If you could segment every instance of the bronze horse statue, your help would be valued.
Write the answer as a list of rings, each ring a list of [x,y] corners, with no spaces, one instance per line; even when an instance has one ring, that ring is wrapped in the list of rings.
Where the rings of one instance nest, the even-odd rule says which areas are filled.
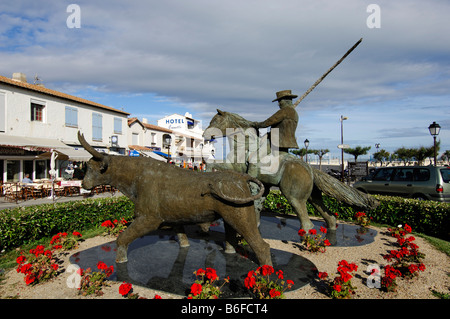
[[[228,155],[226,161],[222,163],[208,161],[208,170],[232,170],[249,174],[263,182],[265,189],[265,197],[272,186],[277,186],[293,208],[299,219],[302,228],[306,230],[313,228],[313,224],[308,216],[306,203],[309,202],[323,217],[329,230],[336,230],[336,218],[324,204],[322,194],[327,195],[358,209],[367,210],[377,207],[379,203],[374,198],[355,189],[345,184],[323,172],[312,167],[292,154],[277,152],[276,145],[278,141],[266,135],[260,138],[258,130],[253,129],[253,122],[246,120],[237,114],[217,110],[218,112],[212,119],[209,126],[204,132],[204,139],[211,139],[217,137],[227,137],[231,147],[231,151]],[[257,170],[248,170],[252,165],[256,165]]]

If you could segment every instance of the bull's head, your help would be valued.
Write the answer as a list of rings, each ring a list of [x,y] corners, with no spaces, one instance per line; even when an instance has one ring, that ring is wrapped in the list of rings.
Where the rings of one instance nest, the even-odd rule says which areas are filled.
[[[82,184],[83,188],[87,189],[91,189],[99,185],[106,185],[110,184],[109,174],[107,174],[108,167],[110,158],[107,154],[103,154],[95,150],[92,146],[88,144],[83,135],[78,131],[78,139],[80,143],[93,157],[88,161],[87,166],[87,171],[83,180]]]

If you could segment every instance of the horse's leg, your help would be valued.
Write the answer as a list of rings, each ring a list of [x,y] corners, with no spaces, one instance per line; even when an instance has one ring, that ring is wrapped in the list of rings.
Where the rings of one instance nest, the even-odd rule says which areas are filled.
[[[331,214],[327,207],[324,205],[321,191],[318,189],[314,187],[314,188],[309,199],[309,201],[313,206],[321,215],[324,219],[326,221],[328,230],[336,230],[336,220],[335,216]]]
[[[307,231],[315,227],[309,218],[307,210],[306,203],[311,193],[313,185],[312,175],[300,165],[293,162],[289,162],[285,164],[285,168],[283,175],[279,184],[280,190],[294,209],[300,221],[302,229]]]

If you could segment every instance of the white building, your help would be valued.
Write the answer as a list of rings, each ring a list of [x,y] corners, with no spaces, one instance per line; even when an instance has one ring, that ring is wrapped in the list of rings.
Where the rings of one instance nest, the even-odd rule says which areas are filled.
[[[165,141],[167,136],[170,136],[170,140],[174,138],[173,132],[171,130],[161,127],[155,125],[149,124],[145,118],[141,121],[136,118],[129,118],[128,121],[129,132],[128,137],[128,147],[130,151],[130,155],[136,154],[137,155],[150,156],[156,159],[163,160],[167,160],[168,155],[167,152],[167,145]]]
[[[48,159],[38,159],[37,155],[54,150],[60,151],[60,159],[66,159],[57,161],[57,176],[62,176],[69,159],[74,161],[87,159],[91,156],[80,147],[77,137],[77,132],[81,131],[84,135],[87,142],[101,152],[125,154],[128,143],[128,132],[127,117],[129,113],[84,99],[46,88],[42,85],[38,85],[27,83],[25,74],[19,73],[14,73],[12,79],[0,75],[0,182],[19,181],[28,173],[32,179],[47,178],[50,164]]]
[[[171,130],[174,137],[171,142],[171,151],[177,163],[183,162],[189,165],[197,165],[206,160],[214,153],[213,145],[208,142],[210,141],[204,141],[201,121],[195,120],[190,113],[186,113],[184,116],[179,114],[172,114],[157,121],[159,127],[163,127]]]

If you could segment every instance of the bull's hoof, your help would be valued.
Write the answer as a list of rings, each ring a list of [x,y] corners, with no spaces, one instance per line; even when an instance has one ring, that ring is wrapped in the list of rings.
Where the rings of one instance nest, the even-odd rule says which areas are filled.
[[[190,243],[189,242],[185,242],[184,244],[184,242],[180,242],[179,246],[181,247],[179,248],[185,248],[190,247]]]
[[[228,254],[235,254],[236,252],[235,248],[232,245],[228,243],[226,243],[225,246],[225,253]]]
[[[189,239],[185,233],[178,233],[177,235],[179,240],[179,244],[180,248],[183,248],[190,247]]]

